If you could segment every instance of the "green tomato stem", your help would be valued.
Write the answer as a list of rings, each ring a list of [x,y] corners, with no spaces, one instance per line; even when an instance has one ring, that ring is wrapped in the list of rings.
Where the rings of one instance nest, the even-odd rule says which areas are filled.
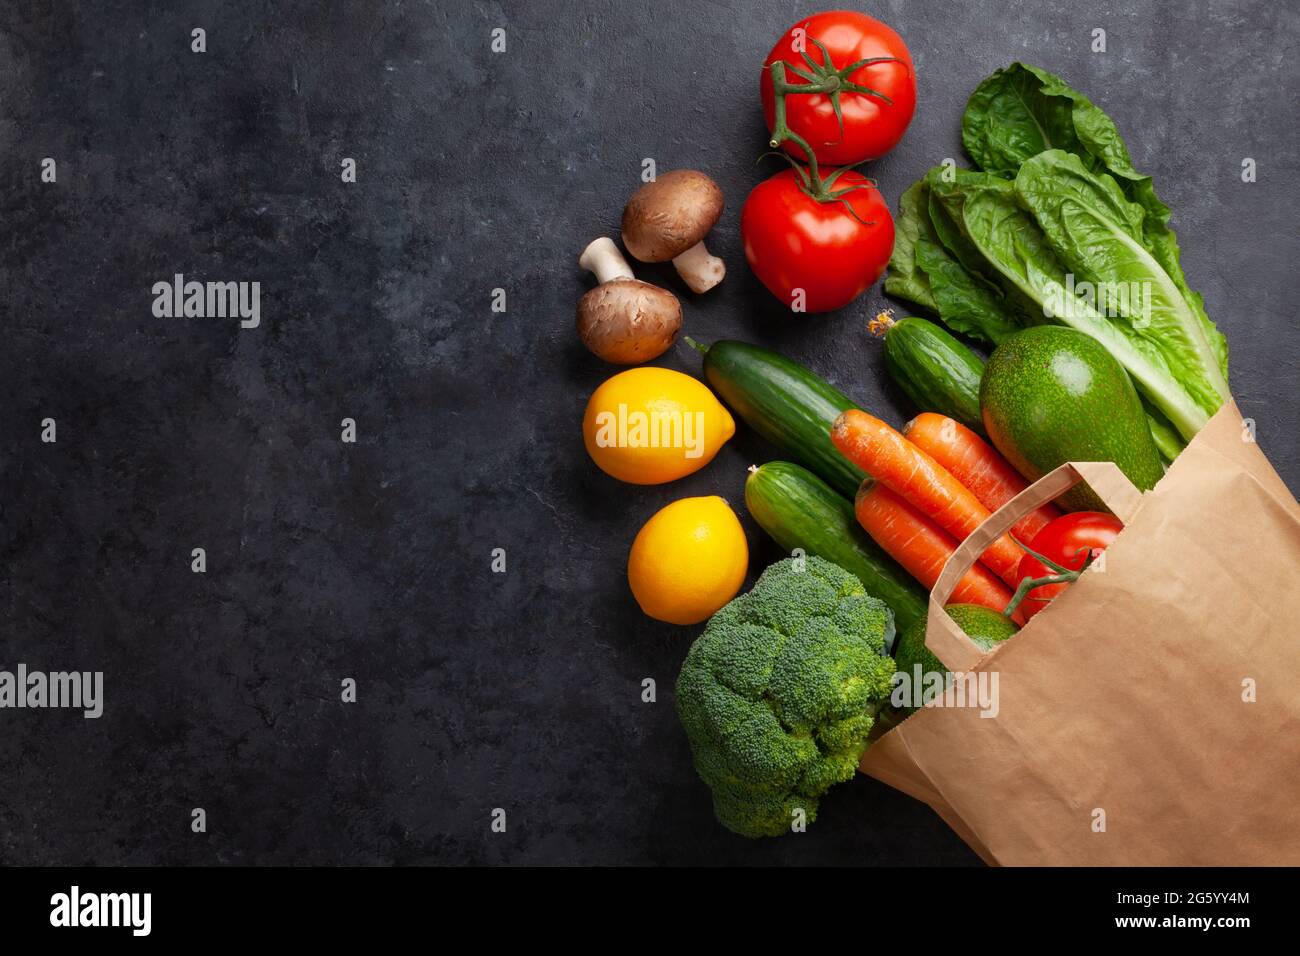
[[[689,335],[687,336],[683,336],[683,340],[702,355],[707,356],[709,350],[709,346],[704,345],[694,339]]]
[[[1017,541],[1028,554],[1046,566],[1057,570],[1059,573],[1036,578],[1027,578],[1020,581],[1015,593],[1002,614],[1008,618],[1012,617],[1030,591],[1042,586],[1061,583],[1071,583],[1077,580],[1081,574],[1089,568],[1093,561],[1092,549],[1079,549],[1075,554],[1086,553],[1083,564],[1076,570],[1070,569],[1052,560]]]
[[[804,51],[803,57],[809,69],[805,71],[789,64],[783,59],[775,60],[769,67],[774,96],[774,114],[773,129],[769,145],[774,151],[786,142],[794,142],[807,156],[807,171],[800,170],[796,162],[790,160],[801,180],[800,188],[818,203],[840,202],[855,219],[862,221],[845,195],[870,183],[858,184],[833,192],[831,187],[843,172],[859,164],[853,164],[836,169],[823,181],[815,151],[806,140],[788,127],[786,96],[793,94],[822,94],[830,97],[843,136],[843,118],[839,99],[841,92],[847,90],[861,94],[875,96],[892,105],[892,101],[883,94],[849,81],[849,75],[866,65],[877,62],[902,62],[892,57],[870,58],[856,62],[839,71],[834,67],[828,49],[820,41],[812,40],[824,57],[819,65]],[[808,82],[790,83],[786,77],[787,68]]]
[[[853,82],[848,78],[856,71],[868,65],[881,62],[903,62],[896,57],[871,57],[854,62],[841,69],[835,68],[829,51],[821,41],[813,39],[813,44],[822,52],[823,60],[819,64],[805,51],[801,54],[808,67],[807,71],[789,64],[783,59],[775,60],[769,68],[774,97],[774,122],[769,147],[777,150],[786,141],[795,142],[805,153],[814,186],[821,192],[817,160],[810,145],[788,127],[786,99],[787,95],[829,95],[838,122],[841,138],[843,134],[843,116],[840,101],[841,93],[847,91],[878,98],[888,105],[892,105],[892,100],[883,93]],[[791,83],[786,78],[787,69],[808,82]]]

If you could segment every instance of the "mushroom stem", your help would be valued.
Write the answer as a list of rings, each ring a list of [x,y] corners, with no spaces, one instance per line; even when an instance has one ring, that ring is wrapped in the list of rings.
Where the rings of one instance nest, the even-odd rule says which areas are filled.
[[[612,240],[607,237],[600,237],[589,244],[583,251],[578,261],[579,266],[594,273],[598,283],[603,284],[618,279],[632,279],[634,276],[630,267]]]
[[[678,272],[693,292],[700,293],[706,292],[721,282],[725,275],[725,263],[721,259],[710,254],[702,240],[677,256],[672,261]]]

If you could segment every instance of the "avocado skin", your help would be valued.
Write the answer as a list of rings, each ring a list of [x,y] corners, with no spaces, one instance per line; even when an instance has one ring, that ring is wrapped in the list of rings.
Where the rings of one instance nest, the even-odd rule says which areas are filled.
[[[949,604],[946,608],[947,613],[981,650],[990,650],[993,646],[1015,634],[1019,629],[1015,623],[998,612],[983,606],[968,604]],[[923,673],[948,670],[925,645],[927,622],[924,616],[900,634],[894,655],[897,671],[913,674],[914,664],[921,663]],[[917,708],[903,708],[909,715]]]
[[[1150,432],[1143,406],[1126,371],[1100,343],[1083,333],[1062,326],[1036,326],[1025,329],[1000,344],[990,358],[981,381],[980,402],[985,429],[994,446],[1028,479],[1035,480],[1066,461],[1113,461],[1140,490],[1151,490],[1163,475],[1163,466]],[[1068,510],[1109,511],[1097,496],[1084,485],[1077,486],[1058,500]]]

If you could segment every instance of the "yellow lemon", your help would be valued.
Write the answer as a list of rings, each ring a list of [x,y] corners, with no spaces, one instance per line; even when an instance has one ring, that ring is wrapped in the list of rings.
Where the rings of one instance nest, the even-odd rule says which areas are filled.
[[[734,420],[709,389],[695,378],[672,370],[654,367],[639,367],[616,374],[596,389],[587,405],[583,422],[584,441],[589,455],[602,470],[620,480],[637,484],[655,484],[674,480],[694,472],[706,465],[735,431]]]
[[[748,567],[748,548],[745,534],[735,513],[720,496],[690,497],[669,504],[649,519],[639,532],[631,548],[628,565],[630,589],[644,613],[653,618],[677,625],[696,624],[710,617],[737,594],[742,585]]]

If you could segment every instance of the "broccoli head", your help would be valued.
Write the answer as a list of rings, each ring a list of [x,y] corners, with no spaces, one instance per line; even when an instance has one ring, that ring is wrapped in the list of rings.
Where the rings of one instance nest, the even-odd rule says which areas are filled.
[[[676,709],[690,742],[696,771],[712,791],[715,811],[720,823],[744,837],[776,836],[790,831],[794,810],[803,809],[808,823],[815,819],[819,799],[831,786],[854,777],[878,708],[888,698],[895,664],[883,651],[894,634],[893,614],[884,603],[868,595],[856,576],[827,561],[811,556],[770,565],[753,587],[718,611],[688,652],[676,684]]]

